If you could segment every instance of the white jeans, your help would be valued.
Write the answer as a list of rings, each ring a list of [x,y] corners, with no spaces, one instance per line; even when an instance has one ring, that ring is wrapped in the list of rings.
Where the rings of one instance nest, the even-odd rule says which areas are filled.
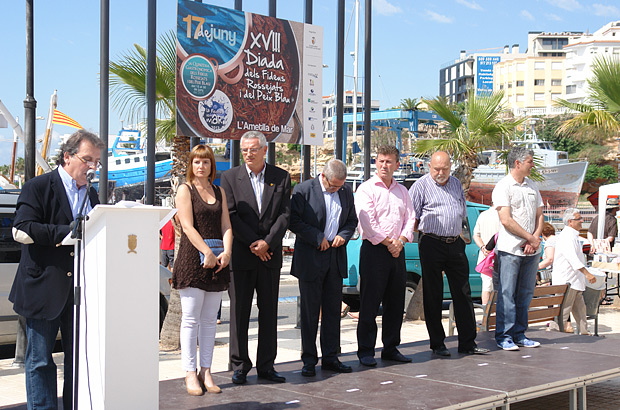
[[[201,368],[211,368],[215,339],[217,315],[222,297],[222,292],[208,292],[195,288],[189,287],[179,290],[182,310],[182,319],[180,333],[180,339],[182,355],[182,368],[186,371],[195,371],[197,368],[196,354],[197,350],[197,344],[200,345],[200,364]]]

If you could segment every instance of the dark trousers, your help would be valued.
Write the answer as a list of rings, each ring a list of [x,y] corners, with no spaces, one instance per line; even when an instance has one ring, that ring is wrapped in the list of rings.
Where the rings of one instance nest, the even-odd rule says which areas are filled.
[[[258,313],[258,324],[259,328],[256,364],[257,371],[261,373],[271,370],[274,364],[277,352],[277,314],[280,273],[280,269],[268,269],[260,265],[258,269],[252,270],[236,270],[231,273],[231,284],[229,291],[231,305],[230,310],[230,358],[233,370],[242,370],[247,373],[252,367],[252,362],[249,357],[248,348],[248,330],[253,296],[256,289]]]
[[[357,354],[360,358],[374,355],[377,332],[376,318],[381,304],[383,303],[382,332],[383,353],[392,354],[400,343],[400,338],[404,309],[406,274],[404,251],[395,259],[383,244],[373,245],[368,241],[364,240],[360,250],[359,272],[360,276],[360,315],[357,330],[358,350]]]
[[[301,319],[302,359],[303,363],[315,365],[319,362],[316,344],[316,338],[318,330],[319,315],[321,315],[320,343],[323,363],[334,362],[337,358],[340,336],[342,289],[342,277],[338,269],[336,248],[328,248],[325,261],[327,262],[315,281],[298,280],[301,300]]]
[[[442,271],[446,274],[453,302],[458,335],[459,349],[468,350],[475,347],[476,329],[475,317],[472,302],[469,281],[469,266],[465,251],[465,242],[460,238],[454,243],[449,244],[423,234],[419,241],[419,251],[423,277],[423,297],[425,320],[430,339],[430,349],[436,349],[444,347],[445,332],[442,323],[443,282]]]
[[[27,400],[28,409],[58,409],[57,386],[57,369],[52,357],[54,347],[59,328],[61,332],[64,362],[63,408],[67,410],[72,408],[73,402],[72,392],[73,388],[73,303],[72,298],[66,304],[60,316],[52,320],[26,318],[26,329],[28,342],[26,350],[25,365]]]

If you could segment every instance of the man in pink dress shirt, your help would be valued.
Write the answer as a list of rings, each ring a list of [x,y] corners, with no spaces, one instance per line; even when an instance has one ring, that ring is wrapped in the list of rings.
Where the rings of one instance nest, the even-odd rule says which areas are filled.
[[[378,149],[376,162],[377,174],[359,186],[355,198],[355,206],[358,217],[360,234],[363,241],[360,252],[360,315],[357,329],[358,357],[363,366],[377,366],[374,354],[377,332],[376,318],[381,304],[383,304],[382,337],[383,347],[381,359],[406,363],[412,360],[401,354],[396,347],[400,344],[400,334],[403,318],[406,277],[405,258],[403,249],[406,242],[411,242],[413,238],[413,209],[407,189],[392,178],[394,172],[399,166],[399,150],[393,146],[382,146]]]

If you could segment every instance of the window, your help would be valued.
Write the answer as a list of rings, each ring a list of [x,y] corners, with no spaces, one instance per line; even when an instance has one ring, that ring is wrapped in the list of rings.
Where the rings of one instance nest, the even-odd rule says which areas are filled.
[[[140,158],[139,157],[135,157],[134,160],[134,162],[140,162]]]
[[[124,161],[124,163],[128,164],[129,162],[130,164],[131,160],[130,158],[126,158]]]
[[[576,85],[567,85],[566,88],[566,94],[572,94],[576,92]]]
[[[535,93],[534,96],[534,100],[537,101],[544,101],[544,93]]]
[[[551,95],[551,99],[554,101],[560,98],[561,98],[561,94],[559,93],[552,93]]]
[[[346,96],[346,102],[347,104],[351,104],[352,102],[352,96]]]
[[[516,87],[523,87],[524,85],[524,80],[517,80],[516,83]]]
[[[508,89],[512,88],[512,82],[509,82],[508,85]]]
[[[551,86],[559,86],[563,85],[561,83],[561,79],[552,79],[551,82]]]
[[[552,49],[557,50],[562,49],[562,47],[568,44],[568,39],[564,38],[547,38],[542,40],[543,46],[550,46],[551,48]]]
[[[525,101],[524,94],[517,94],[516,97],[517,102],[521,102]]]
[[[544,70],[545,68],[545,62],[543,61],[536,61],[534,64],[534,69],[537,70]]]
[[[562,68],[562,62],[556,61],[551,63],[551,69],[554,70],[561,70]]]
[[[543,79],[535,79],[534,82],[534,86],[544,86],[545,80]]]
[[[504,84],[500,84],[499,87],[500,90],[503,90],[504,88]]]
[[[15,216],[14,209],[8,209],[4,208],[0,214],[0,263],[17,263],[20,261],[21,249],[21,244],[13,240],[13,237],[11,231]]]
[[[590,49],[590,53],[592,54],[596,54],[597,52],[597,47],[591,47]]]
[[[115,161],[116,165],[120,165],[121,164],[121,160],[120,159]]]

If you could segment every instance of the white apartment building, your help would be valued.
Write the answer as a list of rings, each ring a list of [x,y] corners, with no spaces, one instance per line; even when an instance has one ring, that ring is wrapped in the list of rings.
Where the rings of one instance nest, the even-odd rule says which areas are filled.
[[[335,93],[327,96],[323,96],[322,108],[323,130],[323,138],[332,138],[334,133],[335,123],[334,117],[336,114],[336,100]],[[353,103],[354,91],[348,90],[350,91],[345,91],[343,109],[344,107],[344,114],[348,114],[353,113]],[[363,92],[357,92],[357,113],[363,112],[364,108],[363,104],[364,96]],[[371,100],[371,111],[378,111],[380,108],[380,104],[379,100]],[[360,120],[357,125],[358,133],[363,129],[363,125]],[[352,135],[351,130],[348,130],[348,135]]]
[[[500,90],[500,82],[494,78],[496,68],[500,64],[510,61],[510,63],[504,65],[506,76],[509,70],[515,70],[511,75],[502,79],[503,89],[507,91],[516,87],[516,81],[525,81],[525,77],[517,79],[516,70],[523,70],[528,72],[528,67],[532,65],[532,71],[541,67],[541,62],[546,60],[553,61],[564,58],[566,52],[562,49],[571,39],[582,34],[581,32],[548,33],[544,32],[528,32],[528,47],[525,53],[521,53],[518,44],[514,44],[511,49],[507,44],[501,52],[492,53],[486,52],[473,52],[461,51],[459,59],[444,64],[440,70],[440,87],[439,94],[446,97],[453,102],[465,101],[468,89],[474,89],[479,92]],[[521,92],[522,96],[518,97],[516,92],[513,96],[514,103],[519,97],[522,103],[539,98],[541,93],[539,88],[528,87],[528,95],[531,89],[531,95],[525,96],[525,83],[523,83]],[[518,59],[522,60],[518,64],[524,64],[509,68]],[[549,94],[557,94],[557,90],[553,89]],[[554,78],[549,78],[548,86]],[[553,69],[558,69],[556,64]]]
[[[592,65],[595,58],[599,56],[612,56],[616,58],[620,58],[620,21],[614,21],[607,24],[592,34],[585,34],[577,38],[571,40],[564,48],[566,53],[565,68],[565,99],[572,102],[579,103],[584,102],[588,92],[588,85],[587,81],[592,75]]]

